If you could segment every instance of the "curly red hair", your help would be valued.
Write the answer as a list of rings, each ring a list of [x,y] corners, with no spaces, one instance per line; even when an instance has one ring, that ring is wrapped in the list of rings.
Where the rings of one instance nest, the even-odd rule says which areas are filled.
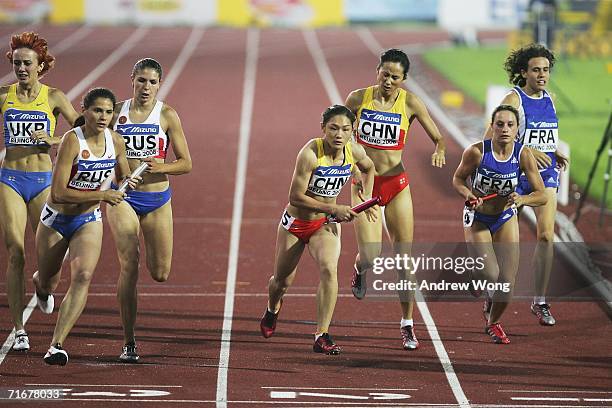
[[[37,33],[31,32],[23,32],[25,33],[13,35],[10,42],[10,51],[6,52],[6,56],[12,64],[13,62],[13,53],[16,49],[23,48],[28,48],[34,51],[38,57],[38,63],[43,66],[39,74],[41,77],[53,67],[55,62],[55,57],[48,53],[48,45],[47,40],[41,37]]]

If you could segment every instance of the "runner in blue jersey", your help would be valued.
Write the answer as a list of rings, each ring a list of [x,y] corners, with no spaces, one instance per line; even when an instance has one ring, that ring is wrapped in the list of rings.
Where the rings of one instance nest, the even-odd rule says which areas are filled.
[[[529,149],[524,148],[521,143],[515,141],[518,129],[519,113],[514,107],[507,105],[500,105],[493,112],[491,122],[492,138],[472,144],[464,151],[461,162],[453,177],[453,187],[466,200],[477,200],[473,207],[464,209],[463,220],[465,238],[476,256],[481,257],[484,263],[484,269],[474,273],[474,278],[506,285],[508,290],[487,293],[484,309],[486,324],[485,330],[495,343],[506,344],[510,342],[501,325],[500,319],[509,302],[518,268],[519,258],[519,235],[516,208],[523,205],[540,206],[547,202],[542,181],[538,174],[536,162]],[[527,194],[519,194],[517,189],[522,173],[533,187],[533,191]],[[482,196],[497,193],[495,198],[483,202]],[[471,189],[467,185],[467,178],[471,178]]]
[[[558,151],[559,136],[558,131],[558,120],[552,98],[546,89],[555,60],[553,53],[543,46],[533,44],[514,51],[508,56],[504,67],[514,88],[504,98],[501,103],[513,106],[519,111],[519,127],[518,140],[530,149],[536,160],[548,200],[546,205],[535,209],[537,220],[537,242],[534,256],[535,278],[535,295],[530,309],[541,325],[550,326],[556,324],[545,297],[551,273],[554,253],[553,247],[555,218],[557,207],[557,191],[559,184],[559,171],[567,167],[568,159]],[[521,177],[517,191],[523,195],[532,191],[532,186],[525,177]],[[490,137],[490,129],[485,137]]]

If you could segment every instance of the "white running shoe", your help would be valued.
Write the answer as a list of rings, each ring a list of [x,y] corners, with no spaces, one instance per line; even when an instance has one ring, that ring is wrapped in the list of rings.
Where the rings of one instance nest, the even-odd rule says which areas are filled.
[[[68,361],[68,355],[66,351],[62,349],[61,344],[56,344],[55,346],[51,346],[48,350],[44,357],[45,364],[54,365],[59,365],[64,366]]]
[[[54,298],[52,294],[47,295],[47,299],[42,299],[36,292],[37,301],[37,305],[38,307],[42,312],[46,314],[50,314],[53,312],[54,306]]]
[[[15,333],[15,340],[13,346],[12,345],[13,350],[20,351],[28,351],[30,347],[29,343],[29,339],[25,330],[20,330]]]

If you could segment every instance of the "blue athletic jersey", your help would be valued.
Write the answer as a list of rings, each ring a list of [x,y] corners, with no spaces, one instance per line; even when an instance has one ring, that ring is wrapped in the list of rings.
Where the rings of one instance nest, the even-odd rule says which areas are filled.
[[[552,160],[550,166],[544,169],[540,169],[540,172],[556,167],[556,157],[554,153],[557,150],[559,138],[558,133],[558,120],[553,102],[550,96],[546,91],[542,91],[542,96],[539,98],[530,97],[519,87],[512,88],[518,95],[520,99],[519,114],[519,126],[518,141],[527,147],[546,153]]]
[[[497,160],[492,149],[492,139],[483,140],[483,152],[481,161],[472,177],[472,185],[474,189],[484,195],[495,193],[506,196],[513,192],[518,184],[521,171],[520,166],[520,156],[523,146],[520,142],[515,142],[513,151],[506,161]]]

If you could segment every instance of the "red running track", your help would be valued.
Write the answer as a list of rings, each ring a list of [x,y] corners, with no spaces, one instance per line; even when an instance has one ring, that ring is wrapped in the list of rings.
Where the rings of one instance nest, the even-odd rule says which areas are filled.
[[[316,269],[306,253],[286,301],[275,337],[264,341],[257,327],[266,302],[266,285],[272,270],[276,225],[286,202],[295,156],[306,140],[319,134],[320,113],[331,101],[301,31],[281,30],[250,31],[214,28],[206,29],[165,99],[180,113],[194,161],[193,173],[172,179],[175,226],[174,263],[170,281],[156,285],[144,269],[141,274],[137,337],[143,363],[129,366],[116,362],[123,342],[114,291],[118,267],[109,228],[105,229],[104,246],[86,309],[65,344],[71,359],[66,367],[47,367],[42,360],[56,320],[35,310],[27,323],[32,349],[27,353],[9,352],[0,366],[0,389],[58,387],[66,391],[60,406],[190,406],[196,404],[230,406],[612,406],[610,321],[595,303],[555,302],[553,311],[560,322],[553,328],[538,327],[526,301],[511,304],[504,321],[513,342],[507,346],[493,345],[483,331],[479,302],[428,302],[415,313],[416,330],[422,345],[417,352],[403,352],[399,338],[399,307],[395,301],[355,301],[350,293],[350,270],[355,251],[353,228],[345,225],[339,277],[341,289],[331,333],[344,350],[340,356],[324,356],[311,352],[315,315]],[[463,237],[459,220],[461,201],[451,190],[450,178],[462,151],[449,137],[447,167],[438,171],[429,166],[432,144],[419,126],[412,128],[405,156],[414,201],[416,242],[459,242]],[[350,90],[373,83],[377,59],[355,30],[322,30],[315,33],[332,76],[326,85],[344,98]],[[112,87],[120,99],[130,97],[129,73],[135,60],[148,55],[161,61],[167,79],[183,46],[193,31],[189,28],[163,28],[150,30],[91,84]],[[135,32],[127,28],[95,28],[58,57],[58,66],[44,80],[68,93]],[[420,45],[447,40],[445,33],[378,31],[372,33],[379,46]],[[81,28],[38,27],[53,45]],[[253,80],[244,82],[248,40],[257,42],[248,55],[256,56]],[[11,327],[6,298],[2,297],[0,321],[7,338]],[[521,224],[522,239],[534,240],[529,226]],[[235,286],[226,289],[227,276],[235,272]],[[45,406],[48,402],[24,401],[27,406]],[[33,253],[32,234],[28,233],[28,254]],[[28,259],[27,274],[35,270],[35,261]],[[67,270],[57,297],[66,290]],[[236,163],[240,153],[246,157],[242,167]],[[5,265],[6,252],[1,248],[0,264]],[[244,182],[244,194],[234,188]],[[239,141],[248,136],[248,144]]]

